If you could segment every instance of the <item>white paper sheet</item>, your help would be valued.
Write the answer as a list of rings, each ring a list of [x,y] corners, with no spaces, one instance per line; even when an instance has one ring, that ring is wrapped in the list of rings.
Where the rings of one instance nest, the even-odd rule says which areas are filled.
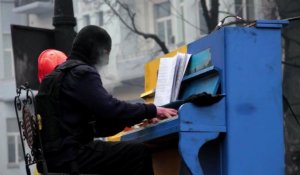
[[[155,94],[154,104],[158,106],[160,106],[171,102],[176,100],[178,96],[181,83],[191,55],[182,53],[176,53],[178,54],[173,57],[169,58],[161,58],[160,62],[159,69]]]
[[[171,99],[172,91],[174,80],[174,74],[176,66],[177,59],[175,58],[161,58],[160,61],[159,69],[155,94],[154,104],[158,106],[164,105],[165,104],[170,103]]]

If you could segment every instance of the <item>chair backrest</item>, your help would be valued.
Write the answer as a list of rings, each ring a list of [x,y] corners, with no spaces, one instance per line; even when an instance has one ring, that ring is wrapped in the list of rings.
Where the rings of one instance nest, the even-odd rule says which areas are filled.
[[[48,171],[42,148],[41,136],[40,132],[42,128],[41,116],[38,114],[36,114],[35,101],[34,94],[27,84],[17,87],[17,94],[14,101],[16,114],[18,122],[19,131],[20,133],[21,143],[25,161],[25,166],[27,175],[31,175],[30,166],[39,162],[42,164],[42,175],[71,175],[66,173],[48,173]],[[80,174],[76,172],[72,174]],[[25,142],[23,142],[26,141],[26,145]]]
[[[24,104],[22,110],[22,128],[24,137],[27,142],[27,146],[28,145],[30,149],[34,149],[34,139],[36,135],[35,128],[36,130],[36,126],[35,117],[31,112],[29,108],[28,104]]]
[[[25,161],[25,166],[27,175],[31,175],[29,167],[30,166],[37,163],[37,162],[41,162],[43,166],[43,174],[47,174],[47,169],[46,164],[43,153],[41,141],[40,137],[41,119],[40,117],[36,116],[34,95],[32,91],[29,86],[25,84],[17,88],[17,94],[14,101],[15,105],[15,109],[18,122],[19,131],[20,133],[21,143]],[[25,145],[24,140],[27,144]]]

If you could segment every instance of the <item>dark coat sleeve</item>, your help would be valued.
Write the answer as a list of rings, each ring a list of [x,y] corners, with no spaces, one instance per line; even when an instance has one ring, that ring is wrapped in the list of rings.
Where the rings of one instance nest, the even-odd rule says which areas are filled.
[[[115,98],[106,91],[103,86],[99,75],[95,68],[91,67],[87,69],[80,65],[81,68],[72,71],[72,77],[76,79],[73,84],[73,90],[69,92],[69,95],[72,96],[74,100],[78,101],[83,108],[87,111],[94,116],[96,123],[96,128],[98,135],[111,135],[123,130],[125,126],[131,126],[140,122],[146,118],[152,118],[156,116],[156,109],[155,105],[151,104],[147,104],[139,103],[133,104],[122,101]]]

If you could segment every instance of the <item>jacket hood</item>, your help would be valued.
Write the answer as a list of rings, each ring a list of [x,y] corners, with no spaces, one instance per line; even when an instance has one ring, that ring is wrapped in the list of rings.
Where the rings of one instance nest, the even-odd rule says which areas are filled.
[[[94,65],[98,63],[100,58],[104,53],[104,49],[105,50],[110,53],[111,47],[111,38],[107,31],[102,28],[93,25],[89,25],[81,29],[75,38],[73,42],[71,53],[71,57],[74,58],[81,60],[87,63],[87,64]]]

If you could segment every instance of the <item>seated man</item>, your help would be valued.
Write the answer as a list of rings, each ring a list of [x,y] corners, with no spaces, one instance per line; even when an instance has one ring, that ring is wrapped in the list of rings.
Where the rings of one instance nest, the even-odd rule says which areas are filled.
[[[108,33],[103,29],[96,26],[86,26],[77,35],[73,43],[71,53],[66,62],[61,64],[42,81],[39,91],[36,97],[37,105],[37,111],[42,117],[42,140],[44,153],[48,168],[50,172],[62,172],[89,173],[117,175],[123,174],[138,175],[149,175],[153,174],[151,155],[148,149],[142,144],[119,142],[105,142],[93,139],[96,137],[100,137],[113,135],[124,129],[124,127],[133,125],[139,123],[145,119],[162,119],[177,115],[177,111],[173,109],[158,107],[153,104],[141,104],[143,103],[132,104],[113,98],[103,87],[100,76],[95,67],[107,64],[111,47],[111,39]]]

